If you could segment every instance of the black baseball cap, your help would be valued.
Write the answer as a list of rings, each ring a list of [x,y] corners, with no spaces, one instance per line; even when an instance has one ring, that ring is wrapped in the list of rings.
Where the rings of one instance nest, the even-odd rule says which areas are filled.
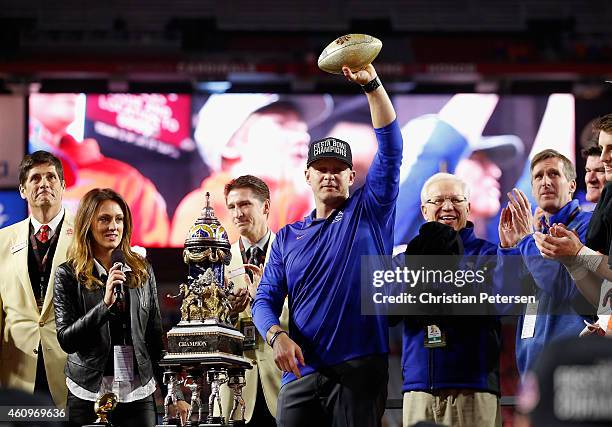
[[[328,137],[312,142],[309,146],[308,152],[307,167],[308,167],[314,162],[320,159],[327,158],[332,158],[340,161],[348,165],[351,170],[353,166],[352,161],[352,155],[350,145],[345,141],[332,137]]]

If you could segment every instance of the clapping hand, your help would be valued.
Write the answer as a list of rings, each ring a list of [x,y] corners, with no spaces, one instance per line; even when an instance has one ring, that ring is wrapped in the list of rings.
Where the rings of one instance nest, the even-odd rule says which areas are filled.
[[[530,203],[526,195],[521,190],[514,188],[512,192],[507,193],[509,201],[508,206],[512,215],[512,220],[516,230],[519,240],[530,234],[532,234],[534,230],[533,225],[533,216]]]
[[[577,255],[583,245],[575,230],[569,230],[562,224],[554,224],[549,230],[547,235],[537,231],[534,235],[535,242],[543,257],[550,259],[567,260]]]
[[[498,229],[500,244],[501,248],[509,248],[515,246],[518,241],[519,241],[518,234],[515,228],[511,211],[509,207],[502,208]]]
[[[509,201],[506,207],[502,209],[498,229],[501,247],[506,248],[513,247],[522,239],[529,234],[533,233],[534,229],[533,225],[534,219],[529,201],[523,192],[515,188],[511,193],[507,193]]]

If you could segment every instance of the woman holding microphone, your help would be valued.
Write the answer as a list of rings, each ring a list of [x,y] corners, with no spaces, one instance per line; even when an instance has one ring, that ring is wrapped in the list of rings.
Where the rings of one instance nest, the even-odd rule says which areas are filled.
[[[163,387],[162,374],[158,363],[162,356],[163,347],[161,321],[155,279],[151,266],[129,247],[132,230],[132,217],[129,207],[120,195],[111,189],[95,189],[88,192],[81,201],[75,219],[75,237],[68,254],[68,260],[57,268],[55,276],[54,301],[58,341],[68,357],[65,369],[68,397],[67,407],[70,425],[78,426],[95,422],[94,402],[105,393],[115,393],[118,403],[111,415],[112,422],[123,427],[156,425],[156,416],[153,395],[156,387]],[[190,406],[183,400],[179,400],[178,406],[183,418]]]

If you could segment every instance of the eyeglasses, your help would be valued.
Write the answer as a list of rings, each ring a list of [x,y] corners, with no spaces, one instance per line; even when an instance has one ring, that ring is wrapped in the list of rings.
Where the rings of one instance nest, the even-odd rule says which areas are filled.
[[[431,199],[427,200],[426,203],[433,204],[437,206],[442,206],[446,200],[449,200],[453,206],[458,206],[467,201],[467,198],[462,196],[450,196],[448,197],[438,197]]]

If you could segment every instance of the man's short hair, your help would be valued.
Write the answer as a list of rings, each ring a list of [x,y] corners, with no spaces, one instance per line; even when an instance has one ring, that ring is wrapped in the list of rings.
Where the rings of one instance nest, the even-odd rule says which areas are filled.
[[[435,174],[426,180],[422,188],[421,195],[421,203],[425,204],[428,198],[429,187],[433,184],[437,182],[444,181],[451,181],[460,185],[462,189],[463,195],[469,201],[470,196],[470,192],[467,183],[460,178],[453,174],[440,172]]]
[[[237,189],[247,188],[251,190],[256,198],[262,202],[262,203],[270,199],[270,190],[266,183],[261,179],[252,175],[244,175],[237,178],[233,179],[224,186],[224,195],[226,199],[230,191]]]
[[[64,171],[60,160],[56,156],[46,151],[40,150],[33,153],[25,155],[19,166],[19,185],[24,186],[27,180],[30,170],[36,166],[44,164],[48,164],[54,166],[60,180],[60,181],[64,182]]]
[[[577,176],[575,167],[573,163],[565,156],[557,151],[553,149],[546,149],[536,154],[531,161],[530,168],[530,172],[533,172],[535,165],[544,160],[552,158],[556,158],[561,160],[563,164],[563,172],[565,177],[568,181],[575,180]]]
[[[607,133],[612,134],[612,112],[611,114],[607,114],[597,119],[593,126],[593,129],[597,131],[603,131]]]
[[[586,160],[588,157],[593,156],[600,157],[602,152],[602,150],[597,143],[590,143],[589,145],[581,150],[581,154],[582,158]]]

